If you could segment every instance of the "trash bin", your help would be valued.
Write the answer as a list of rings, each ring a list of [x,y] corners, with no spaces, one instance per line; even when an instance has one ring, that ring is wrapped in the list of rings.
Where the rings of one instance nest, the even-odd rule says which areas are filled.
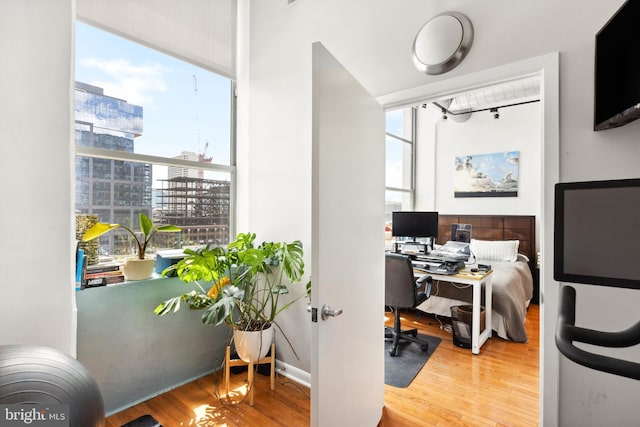
[[[460,305],[451,307],[451,313],[453,337],[453,344],[464,348],[471,348],[472,344],[472,329],[473,305]],[[480,320],[480,333],[485,329],[485,311],[484,307],[481,307]]]

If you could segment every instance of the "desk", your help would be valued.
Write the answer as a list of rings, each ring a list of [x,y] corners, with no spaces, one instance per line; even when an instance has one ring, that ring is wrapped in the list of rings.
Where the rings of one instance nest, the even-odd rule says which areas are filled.
[[[472,317],[472,345],[471,349],[473,354],[479,354],[481,347],[487,339],[491,338],[492,330],[492,270],[485,272],[472,272],[466,269],[464,269],[453,275],[447,275],[414,270],[415,275],[430,275],[434,280],[445,281],[457,284],[470,285],[473,287],[473,295],[472,304],[473,308]],[[485,329],[480,332],[481,300],[481,294],[482,284],[485,284]]]

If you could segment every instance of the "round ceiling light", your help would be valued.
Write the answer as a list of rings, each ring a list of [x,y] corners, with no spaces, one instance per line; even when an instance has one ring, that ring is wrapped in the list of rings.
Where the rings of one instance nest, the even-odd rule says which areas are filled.
[[[460,63],[469,51],[473,41],[473,27],[471,22],[465,15],[455,12],[448,12],[437,16],[426,22],[417,34],[414,40],[412,52],[413,61],[418,70],[427,74],[436,75],[448,72]]]

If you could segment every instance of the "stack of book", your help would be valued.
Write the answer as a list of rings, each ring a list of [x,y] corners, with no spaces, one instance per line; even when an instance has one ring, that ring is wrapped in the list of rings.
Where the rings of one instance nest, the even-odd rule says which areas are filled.
[[[82,288],[86,288],[93,287],[102,286],[125,282],[124,274],[122,268],[122,263],[115,263],[88,265],[86,268],[82,285]]]

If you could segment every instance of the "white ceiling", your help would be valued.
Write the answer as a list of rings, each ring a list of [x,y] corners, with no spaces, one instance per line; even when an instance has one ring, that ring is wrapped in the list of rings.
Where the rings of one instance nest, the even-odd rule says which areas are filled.
[[[465,113],[470,111],[487,110],[491,108],[497,108],[511,105],[536,101],[540,99],[540,79],[537,77],[528,77],[473,90],[465,93],[457,94],[452,97],[445,97],[435,101],[453,113]]]

